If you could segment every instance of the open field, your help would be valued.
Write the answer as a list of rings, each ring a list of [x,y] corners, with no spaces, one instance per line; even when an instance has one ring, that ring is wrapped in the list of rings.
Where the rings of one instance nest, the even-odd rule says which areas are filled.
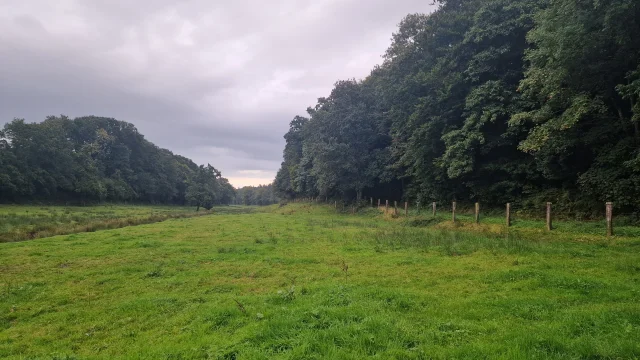
[[[202,208],[200,212],[196,212],[194,207],[162,206],[112,205],[88,206],[44,206],[0,205],[0,242],[20,241],[65,234],[69,234],[81,232],[92,232],[98,230],[118,228],[134,225],[153,223],[169,219],[204,215],[209,213]]]
[[[332,207],[292,204],[279,208],[275,206],[248,213],[220,214],[96,232],[68,235],[0,245],[0,358],[17,359],[325,359],[358,359],[366,357],[409,359],[481,358],[524,359],[635,359],[640,357],[640,245],[637,227],[617,227],[615,238],[605,239],[603,223],[575,224],[559,222],[553,234],[544,232],[542,222],[514,219],[514,227],[506,233],[501,217],[483,219],[483,225],[451,224],[445,214],[433,221],[429,216],[391,219],[372,209],[356,215],[336,214]]]

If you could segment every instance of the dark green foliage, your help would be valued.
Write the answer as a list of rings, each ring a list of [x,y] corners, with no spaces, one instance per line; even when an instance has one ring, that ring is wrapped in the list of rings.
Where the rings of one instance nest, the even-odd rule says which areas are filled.
[[[235,204],[244,205],[255,205],[262,206],[276,204],[279,200],[274,191],[274,184],[268,184],[270,185],[247,186],[237,189],[234,202]]]
[[[186,190],[186,198],[189,203],[196,206],[198,211],[201,206],[208,210],[212,208],[214,204],[218,201],[217,197],[221,192],[220,185],[217,179],[221,178],[221,173],[209,164],[206,167],[202,165],[195,170],[195,172],[189,181],[189,184]]]
[[[132,124],[108,118],[94,117],[80,117],[72,120],[64,116],[57,117],[51,116],[40,123],[27,123],[23,120],[17,119],[5,125],[0,134],[0,202],[19,202],[36,201],[80,203],[106,201],[124,201],[184,205],[189,202],[200,206],[230,203],[234,196],[232,187],[216,170],[198,166],[189,159],[159,148],[145,139]],[[216,175],[211,177],[203,176],[204,170]]]
[[[506,202],[535,207],[547,201],[563,202],[558,209],[576,213],[601,213],[604,201],[615,201],[617,210],[640,211],[640,104],[640,3],[633,0],[608,1],[471,0],[467,1],[439,1],[439,9],[430,15],[410,14],[401,22],[381,65],[362,81],[339,81],[328,98],[321,98],[309,112],[310,119],[296,117],[288,134],[283,165],[274,183],[278,193],[289,198],[321,195],[349,199],[364,197],[434,201],[480,201],[488,206],[501,206]]]

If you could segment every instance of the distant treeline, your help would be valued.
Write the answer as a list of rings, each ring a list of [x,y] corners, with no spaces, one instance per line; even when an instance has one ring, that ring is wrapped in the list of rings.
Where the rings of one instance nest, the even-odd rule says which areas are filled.
[[[240,188],[236,190],[235,204],[242,205],[259,205],[261,206],[275,204],[279,202],[279,198],[276,196],[273,185],[269,184],[270,185],[248,186]]]
[[[550,200],[559,211],[603,213],[605,201],[613,201],[621,211],[640,211],[640,2],[636,0],[448,0],[439,2],[438,10],[428,15],[413,13],[402,20],[381,65],[362,81],[338,81],[330,95],[319,99],[316,105],[308,109],[308,117],[295,116],[285,137],[284,161],[275,181],[277,193],[286,198],[325,196],[332,198],[357,199],[365,197],[417,201],[479,201],[488,206],[512,202],[523,208],[541,208]]]
[[[199,166],[189,159],[158,147],[145,139],[132,124],[110,118],[94,117],[84,117],[73,119],[52,116],[40,123],[27,123],[23,120],[17,119],[5,125],[0,134],[0,202],[28,202],[32,201],[80,203],[106,201],[122,202],[127,201],[145,203],[191,205],[208,208],[214,205],[231,203],[235,196],[234,189],[218,170],[211,166]]]

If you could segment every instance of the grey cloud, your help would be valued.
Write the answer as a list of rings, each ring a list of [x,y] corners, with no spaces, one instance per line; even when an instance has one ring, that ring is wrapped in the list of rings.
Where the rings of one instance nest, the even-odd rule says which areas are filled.
[[[150,141],[201,163],[212,163],[237,185],[256,179],[266,182],[273,177],[280,163],[285,133],[292,118],[314,104],[317,98],[328,94],[334,82],[340,79],[366,76],[385,50],[397,23],[408,13],[432,11],[433,7],[423,0],[317,0],[264,2],[255,0],[218,1],[195,0],[179,2],[174,0],[68,0],[52,2],[48,0],[4,0],[0,5],[0,124],[17,117],[37,122],[52,114],[109,116],[134,123]]]

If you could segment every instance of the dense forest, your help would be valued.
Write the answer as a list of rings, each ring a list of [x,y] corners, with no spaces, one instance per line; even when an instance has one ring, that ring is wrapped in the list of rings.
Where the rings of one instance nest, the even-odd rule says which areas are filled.
[[[98,117],[84,117],[73,119],[63,116],[58,117],[50,116],[40,123],[27,123],[23,120],[18,119],[6,124],[0,134],[0,202],[29,202],[33,201],[75,203],[108,201],[119,202],[127,201],[141,203],[190,205],[207,208],[217,204],[230,204],[235,197],[235,190],[219,171],[210,165],[198,166],[193,161],[156,146],[145,139],[132,124],[114,119]]]
[[[402,20],[380,64],[365,79],[338,81],[328,97],[319,98],[316,105],[307,109],[307,116],[295,116],[285,137],[284,160],[274,183],[278,194],[286,198],[325,196],[347,200],[370,197],[427,202],[459,200],[498,206],[510,201],[521,208],[539,208],[548,200],[565,212],[602,213],[604,201],[615,201],[617,210],[640,211],[640,35],[640,3],[636,0],[439,0],[438,10],[430,14],[411,14]]]
[[[275,193],[275,190],[272,184],[271,185],[247,186],[237,189],[234,203],[238,205],[257,205],[262,206],[275,204],[279,202],[279,199]]]

